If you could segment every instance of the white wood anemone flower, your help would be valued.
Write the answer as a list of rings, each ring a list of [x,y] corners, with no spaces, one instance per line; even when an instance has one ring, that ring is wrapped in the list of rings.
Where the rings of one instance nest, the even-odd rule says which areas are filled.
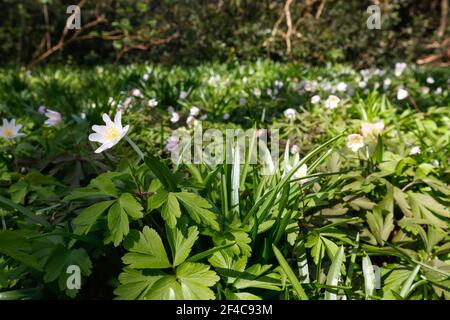
[[[23,135],[24,134],[19,132],[23,126],[21,125],[16,125],[16,119],[12,119],[11,121],[6,120],[8,119],[3,119],[3,124],[0,128],[0,137],[7,139],[12,139]]]
[[[353,152],[357,152],[360,148],[364,147],[364,140],[362,135],[358,134],[349,134],[347,138],[348,142],[347,143],[347,147],[351,149]]]
[[[283,112],[285,117],[289,120],[293,120],[295,119],[297,114],[296,110],[292,108],[289,108],[287,109]]]
[[[405,89],[399,88],[397,92],[397,98],[398,100],[402,100],[408,97],[409,93]]]
[[[341,101],[340,98],[334,95],[330,95],[325,102],[325,107],[329,109],[334,109],[338,107],[338,105],[340,102]]]
[[[96,133],[89,134],[89,140],[94,142],[98,142],[102,144],[94,153],[100,153],[115,146],[127,133],[129,128],[129,124],[123,128],[121,119],[123,114],[120,111],[115,114],[114,123],[107,114],[103,114],[103,119],[106,125],[101,126],[97,125],[92,126],[92,130]]]

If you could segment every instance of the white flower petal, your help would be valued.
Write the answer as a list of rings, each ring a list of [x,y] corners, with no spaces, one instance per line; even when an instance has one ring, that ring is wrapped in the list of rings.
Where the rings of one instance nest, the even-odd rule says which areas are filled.
[[[115,123],[116,127],[118,127],[122,128],[122,123],[121,121],[122,117],[122,113],[119,111],[118,111],[115,116],[114,121],[114,125]]]
[[[90,134],[88,138],[89,140],[90,141],[95,142],[99,142],[103,141],[104,138],[103,135],[102,135],[98,133],[94,133]]]
[[[110,143],[104,143],[106,144],[102,144],[96,151],[95,149],[95,153],[100,153],[106,150],[111,148],[114,145]]]
[[[113,125],[113,123],[109,116],[110,115],[104,114],[103,113],[102,118],[103,120],[107,126],[112,125]]]
[[[105,130],[106,126],[93,125],[92,128],[92,130],[98,133],[102,133]]]

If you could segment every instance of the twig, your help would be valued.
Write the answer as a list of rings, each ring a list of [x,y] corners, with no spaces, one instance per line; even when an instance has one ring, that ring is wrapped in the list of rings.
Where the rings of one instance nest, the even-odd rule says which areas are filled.
[[[404,186],[401,190],[403,192],[404,192],[410,188],[411,187],[418,183],[418,181],[415,181],[415,180],[411,182]]]
[[[441,12],[440,25],[437,33],[439,38],[442,38],[445,32],[447,24],[448,8],[448,0],[441,0]]]
[[[286,18],[287,31],[285,35],[285,39],[287,51],[288,54],[292,53],[291,52],[291,43],[292,27],[292,23],[290,11],[290,6],[293,0],[287,0],[284,7],[284,11]]]
[[[415,101],[415,100],[410,97],[409,98],[409,99],[413,105],[417,112],[421,113],[422,112]]]
[[[324,8],[327,1],[328,0],[323,0],[321,3],[315,16],[315,19],[318,20],[320,18],[321,14],[322,13]]]

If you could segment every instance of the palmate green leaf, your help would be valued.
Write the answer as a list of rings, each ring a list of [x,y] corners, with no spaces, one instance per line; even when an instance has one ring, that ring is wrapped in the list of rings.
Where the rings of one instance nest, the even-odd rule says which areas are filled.
[[[298,279],[295,275],[288,263],[279,250],[273,245],[272,246],[273,250],[276,257],[283,271],[286,275],[294,289],[298,297],[303,300],[308,300],[308,297],[304,291]]]
[[[191,217],[196,223],[203,224],[208,226],[215,230],[219,231],[220,229],[219,224],[217,220],[217,215],[213,212],[207,209],[211,209],[211,204],[200,196],[192,193],[184,192],[180,192],[175,194],[178,199]]]
[[[104,194],[109,195],[113,197],[117,197],[117,190],[112,180],[115,177],[119,175],[119,173],[108,172],[100,175],[96,178],[92,180],[89,186],[93,187],[99,190],[101,194]]]
[[[199,233],[196,226],[193,226],[188,229],[187,233],[187,237],[185,238],[182,232],[178,229],[168,230],[170,244],[173,255],[173,265],[174,267],[179,265],[185,261],[189,255],[195,242],[197,241]]]
[[[114,245],[116,246],[122,241],[123,237],[129,233],[129,221],[128,216],[135,220],[143,217],[142,209],[143,209],[139,202],[129,193],[124,193],[116,200],[103,201],[95,204],[85,209],[78,217],[73,220],[74,232],[76,235],[87,234],[96,222],[109,207],[108,218],[108,227],[111,235],[107,241],[113,241]]]
[[[218,232],[214,233],[213,238],[215,244],[219,246],[229,244],[233,242],[236,243],[226,250],[237,256],[241,255],[250,256],[252,251],[250,246],[251,242],[251,238],[249,237],[248,233],[243,230],[232,230],[225,232]]]
[[[408,195],[417,202],[420,206],[424,207],[433,212],[445,218],[450,218],[450,210],[443,205],[438,202],[432,197],[428,194],[420,193],[409,192]]]
[[[95,197],[100,197],[105,196],[117,198],[118,196],[117,189],[113,181],[114,178],[118,177],[122,173],[114,172],[108,172],[100,175],[91,181],[88,187],[83,188],[79,188],[75,190],[70,194],[63,199],[66,201],[70,201],[84,198]]]
[[[399,295],[400,289],[403,283],[404,283],[411,273],[411,270],[400,266],[399,268],[393,269],[389,269],[381,268],[382,278],[381,283],[382,281],[382,294],[383,294],[382,298],[388,300],[397,300]]]
[[[147,226],[145,226],[142,232],[133,232],[127,240],[125,246],[130,252],[124,255],[122,259],[123,262],[132,268],[141,269],[159,269],[168,268],[172,266],[169,260],[161,239],[157,232],[153,229],[151,229]]]
[[[177,267],[175,275],[169,275],[164,273],[159,270],[150,270],[140,271],[129,268],[125,268],[123,273],[119,276],[120,286],[113,292],[117,295],[117,299],[121,299],[128,300],[132,299],[155,300],[208,300],[215,299],[214,292],[209,288],[215,285],[220,279],[214,271],[209,270],[209,266],[203,264],[186,262]]]
[[[123,193],[118,200],[122,209],[126,212],[128,216],[135,220],[139,219],[143,217],[143,213],[142,212],[143,208],[139,202],[137,201],[135,197],[128,193]]]
[[[193,300],[211,300],[215,299],[214,292],[208,288],[215,285],[220,279],[214,271],[209,270],[209,266],[203,264],[186,262],[179,266],[176,271],[177,277],[180,282],[183,296],[184,299]]]
[[[58,280],[60,290],[68,290],[66,285],[67,279],[70,275],[66,273],[68,265],[78,265],[82,274],[86,276],[89,276],[91,272],[92,266],[91,260],[84,249],[68,249],[61,245],[57,245],[52,251],[46,262],[44,269],[45,273],[43,279],[46,283]]]
[[[334,287],[338,285],[339,280],[341,273],[341,267],[344,260],[344,247],[340,247],[333,259],[329,270],[327,276],[326,284],[329,286],[333,286]],[[325,295],[324,299],[327,300],[337,300],[337,295],[335,291],[335,290],[328,289],[325,293]]]
[[[117,201],[109,208],[108,217],[108,228],[110,232],[110,237],[106,241],[106,243],[113,241],[114,246],[118,246],[122,241],[124,236],[126,236],[129,232],[129,222],[128,217],[126,213],[122,208],[119,202]]]
[[[397,187],[393,187],[393,194],[395,201],[400,208],[404,215],[408,217],[412,217],[413,215],[411,208],[407,200],[407,195]]]
[[[305,245],[307,248],[311,248],[311,255],[314,259],[314,264],[318,265],[320,261],[324,256],[326,252],[328,256],[331,260],[334,257],[338,250],[338,246],[332,241],[326,238],[326,233],[322,234],[313,233],[308,236],[307,241]]]
[[[445,239],[448,234],[447,232],[441,229],[434,226],[431,226],[427,228],[427,232],[428,246],[429,246],[427,251],[430,252],[434,249],[436,245]]]
[[[177,219],[181,216],[181,212],[179,204],[176,196],[172,193],[168,193],[167,195],[167,199],[163,206],[161,213],[162,216],[165,221],[170,228],[175,228],[177,223]]]
[[[126,300],[133,300],[144,299],[146,295],[153,285],[159,280],[166,275],[158,270],[152,270],[144,272],[144,271],[132,269],[133,268],[124,268],[124,272],[120,274],[118,279],[121,284],[119,287],[114,290],[114,293],[117,297],[117,299]]]
[[[309,236],[305,245],[306,247],[311,248],[311,255],[314,259],[314,263],[318,266],[320,259],[322,259],[325,254],[325,247],[322,240],[320,236],[315,234],[313,234]]]
[[[180,283],[177,280],[175,276],[170,275],[166,275],[157,281],[151,288],[147,293],[144,298],[146,300],[182,300],[184,299]]]
[[[166,201],[168,192],[165,190],[161,182],[157,179],[153,179],[148,190],[148,192],[153,192],[154,194],[148,197],[147,206],[148,211],[152,211],[152,210],[160,208]]]
[[[441,181],[431,176],[426,176],[428,177],[420,177],[420,181],[421,180],[435,190],[441,192],[447,196],[450,196],[450,188],[448,185]]]
[[[114,243],[114,246],[118,246],[122,241],[124,236],[126,236],[129,232],[129,221],[128,216],[135,220],[144,217],[142,212],[143,208],[131,194],[125,193],[120,196],[120,198],[110,207],[107,218],[110,235],[106,240],[106,244],[111,241]]]
[[[116,200],[111,200],[109,201],[105,201],[97,203],[83,210],[80,215],[73,220],[74,233],[78,235],[87,234],[95,223],[99,218]]]
[[[380,206],[375,206],[372,212],[367,212],[366,216],[367,220],[370,230],[377,240],[377,241],[382,246],[389,237],[394,228],[393,217],[393,213],[388,212],[384,218],[383,211]]]
[[[239,273],[244,271],[248,261],[248,257],[244,256],[235,256],[231,254],[226,251],[216,251],[208,260],[209,262],[222,277],[226,283],[231,284],[235,281]]]
[[[427,263],[428,267],[431,265],[435,270],[427,268],[422,268],[423,275],[428,281],[432,283],[433,289],[438,296],[446,300],[450,300],[450,279],[448,275],[450,272],[450,265],[444,261],[435,258]],[[447,273],[447,275],[437,272],[437,270],[443,271]]]
[[[423,195],[425,197],[418,196],[417,197],[418,193],[408,192],[412,212],[414,217],[420,219],[426,219],[435,226],[439,228],[446,229],[448,228],[448,224],[436,215],[436,214],[445,216],[446,212],[445,208],[433,199],[432,197]]]

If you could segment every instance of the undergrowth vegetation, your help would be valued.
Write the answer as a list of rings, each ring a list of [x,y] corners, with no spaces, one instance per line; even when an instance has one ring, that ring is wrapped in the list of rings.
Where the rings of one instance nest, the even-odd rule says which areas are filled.
[[[448,299],[450,295],[449,189],[450,106],[448,69],[421,69],[399,63],[393,69],[354,70],[344,66],[318,68],[260,62],[252,64],[206,65],[194,68],[166,68],[143,65],[84,69],[48,68],[26,73],[9,70],[0,71],[0,115],[5,119],[1,130],[0,187],[0,299],[66,298],[85,299]],[[231,163],[173,163],[170,154],[179,143],[174,132],[184,131],[192,134],[199,125],[205,129],[256,129],[242,154],[235,147],[223,151],[242,161]],[[267,156],[265,164],[251,164],[249,155],[258,134],[279,130],[279,162]],[[81,272],[81,289],[69,289],[70,266],[78,266]],[[274,137],[269,134],[268,149],[276,147]]]

